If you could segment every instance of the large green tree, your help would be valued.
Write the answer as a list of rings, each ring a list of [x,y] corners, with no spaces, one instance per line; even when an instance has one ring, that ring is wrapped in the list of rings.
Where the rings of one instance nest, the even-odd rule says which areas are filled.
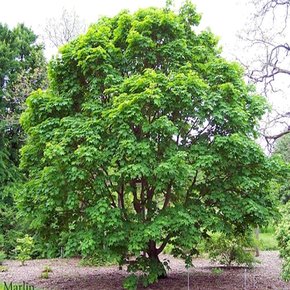
[[[18,152],[23,140],[19,123],[19,117],[24,108],[25,99],[33,91],[38,88],[44,88],[46,85],[46,65],[42,45],[37,44],[37,37],[32,30],[26,27],[22,24],[17,25],[15,28],[11,29],[6,25],[0,24],[0,93],[1,133],[2,139],[10,144],[1,144],[8,149],[8,154],[11,161],[17,166],[19,162]]]
[[[60,56],[50,63],[50,88],[45,91],[38,90],[27,99],[27,109],[22,116],[22,124],[28,136],[27,144],[22,148],[21,166],[29,178],[17,198],[19,208],[32,219],[31,226],[44,241],[50,241],[55,248],[65,247],[66,254],[81,253],[85,255],[100,253],[114,255],[123,263],[129,253],[135,255],[137,261],[129,266],[129,270],[143,270],[143,284],[152,283],[165,273],[159,257],[167,244],[172,244],[175,254],[185,258],[188,264],[192,255],[196,253],[199,243],[212,232],[237,233],[242,234],[251,226],[265,222],[272,212],[271,181],[276,164],[268,159],[254,141],[259,120],[266,108],[265,100],[257,95],[243,82],[243,72],[237,63],[230,63],[221,57],[217,39],[210,31],[196,32],[200,17],[191,3],[187,2],[177,14],[168,9],[145,8],[131,15],[127,10],[112,18],[102,18],[82,36],[63,47]],[[137,281],[132,275],[125,284],[128,288]]]
[[[18,170],[19,160],[19,150],[24,141],[25,135],[19,123],[19,118],[24,108],[25,101],[28,95],[37,88],[46,86],[47,75],[45,60],[43,54],[43,47],[37,43],[37,37],[32,30],[20,24],[11,30],[7,25],[0,24],[0,236],[4,235],[5,244],[4,249],[9,252],[13,246],[11,243],[15,238],[15,231],[17,224],[15,217],[16,213],[13,207],[13,191],[16,189],[11,187],[12,183],[19,179],[20,175]]]

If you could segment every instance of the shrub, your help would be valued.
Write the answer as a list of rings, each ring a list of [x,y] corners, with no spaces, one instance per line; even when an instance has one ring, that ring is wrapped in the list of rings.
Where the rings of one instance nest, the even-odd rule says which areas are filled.
[[[51,267],[49,266],[45,266],[43,271],[41,272],[49,272],[47,273],[53,272]]]
[[[24,238],[21,238],[17,239],[17,247],[16,245],[17,258],[20,262],[21,260],[21,265],[25,265],[25,261],[29,260],[31,258],[31,254],[33,250],[34,244],[33,238],[27,235],[25,235]]]
[[[53,272],[50,266],[45,266],[43,271],[42,272],[40,276],[40,278],[44,279],[48,279],[49,277],[49,273]]]
[[[207,250],[209,254],[209,258],[213,261],[217,261],[223,265],[230,266],[234,264],[237,265],[245,265],[251,268],[255,262],[257,262],[253,254],[253,248],[255,244],[253,237],[249,234],[242,236],[228,236],[224,234],[220,233],[216,233],[211,235],[211,237],[207,244]]]

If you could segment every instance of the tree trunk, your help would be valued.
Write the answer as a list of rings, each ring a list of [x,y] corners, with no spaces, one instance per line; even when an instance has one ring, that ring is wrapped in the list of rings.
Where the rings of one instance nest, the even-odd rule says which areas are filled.
[[[258,242],[259,240],[259,232],[260,234],[259,226],[258,226],[254,229],[255,235],[255,237]],[[258,257],[259,257],[260,253],[259,252],[259,248],[257,244],[255,247],[255,256]]]
[[[156,242],[151,240],[150,239],[148,246],[147,254],[148,254],[149,259],[152,264],[154,268],[158,269],[159,274],[158,275],[158,279],[168,278],[167,277],[167,275],[166,270],[163,264],[160,260],[158,254],[159,256],[158,250],[156,246]]]

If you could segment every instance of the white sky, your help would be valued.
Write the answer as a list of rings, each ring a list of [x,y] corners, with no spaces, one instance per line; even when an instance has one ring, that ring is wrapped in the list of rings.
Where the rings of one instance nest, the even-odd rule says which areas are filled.
[[[165,0],[73,0],[48,0],[43,1],[39,0],[0,0],[0,22],[5,23],[12,27],[19,23],[24,23],[26,26],[31,27],[36,34],[42,34],[42,30],[49,18],[59,18],[63,9],[73,10],[88,24],[95,23],[100,16],[113,16],[123,9],[128,9],[134,11],[141,7],[156,6],[161,7],[165,6]],[[236,40],[235,37],[236,32],[241,29],[246,21],[247,14],[247,10],[246,6],[247,0],[192,0],[197,6],[197,11],[203,14],[202,23],[202,27],[210,27],[214,33],[221,37],[221,43],[224,48],[226,54],[230,53],[229,45],[233,47]],[[181,0],[174,0],[178,8],[183,1]]]

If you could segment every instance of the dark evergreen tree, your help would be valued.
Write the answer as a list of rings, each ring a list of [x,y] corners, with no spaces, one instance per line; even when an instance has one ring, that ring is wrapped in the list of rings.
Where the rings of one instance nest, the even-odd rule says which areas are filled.
[[[19,150],[25,138],[24,132],[19,124],[19,118],[21,113],[24,109],[24,104],[27,97],[31,92],[40,87],[45,88],[47,83],[46,62],[43,53],[43,46],[37,43],[37,37],[32,30],[26,27],[22,24],[17,25],[15,28],[11,29],[6,25],[0,24],[0,234],[5,236],[6,245],[3,246],[7,252],[12,248],[10,235],[15,229],[16,224],[13,206],[12,183],[20,179],[18,167],[19,163]]]

